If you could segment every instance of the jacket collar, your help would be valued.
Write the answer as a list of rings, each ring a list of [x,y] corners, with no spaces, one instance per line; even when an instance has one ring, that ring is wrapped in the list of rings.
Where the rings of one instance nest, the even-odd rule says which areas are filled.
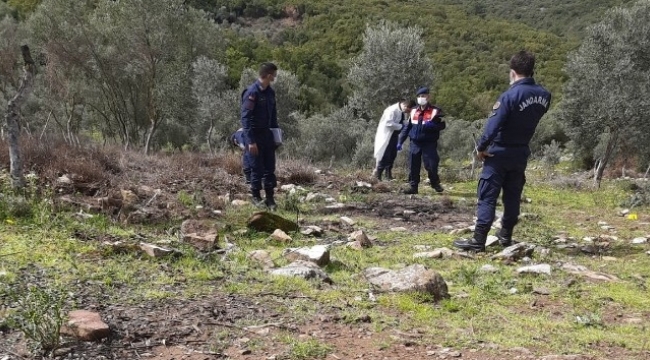
[[[533,77],[526,77],[526,78],[520,79],[515,82],[511,85],[511,88],[516,86],[525,84],[526,85],[533,85],[536,83]]]

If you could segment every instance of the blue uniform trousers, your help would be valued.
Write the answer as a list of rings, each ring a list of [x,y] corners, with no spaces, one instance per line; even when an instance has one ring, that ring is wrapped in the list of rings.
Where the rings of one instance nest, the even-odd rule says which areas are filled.
[[[273,189],[277,186],[277,182],[275,174],[276,162],[276,148],[272,132],[268,129],[254,129],[256,142],[258,150],[258,155],[254,156],[247,151],[248,162],[250,169],[251,191],[258,191],[263,189],[268,190]]]
[[[427,171],[431,185],[437,185],[441,182],[438,175],[439,157],[437,147],[437,142],[422,142],[410,141],[410,163],[409,182],[412,188],[416,188],[420,181],[421,164],[424,163],[425,170]]]
[[[495,216],[496,203],[502,189],[503,193],[502,199],[504,208],[504,212],[502,220],[502,228],[512,230],[517,223],[520,212],[520,199],[526,181],[525,174],[527,163],[527,159],[514,157],[501,157],[497,155],[485,159],[477,190],[478,196],[478,206],[476,227],[489,230],[493,223]]]

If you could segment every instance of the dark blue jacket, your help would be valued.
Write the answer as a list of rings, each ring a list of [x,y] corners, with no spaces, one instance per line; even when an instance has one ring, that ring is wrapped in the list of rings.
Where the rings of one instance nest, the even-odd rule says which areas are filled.
[[[446,128],[446,123],[442,119],[445,115],[441,109],[428,103],[423,109],[419,106],[411,110],[410,120],[403,127],[400,133],[399,139],[399,143],[403,144],[407,136],[409,137],[411,141],[418,143],[436,142],[439,138],[440,131]]]
[[[253,144],[259,141],[269,141],[268,136],[272,142],[272,133],[267,129],[274,128],[278,128],[275,92],[270,86],[263,90],[258,80],[242,92],[241,119],[242,127],[244,131],[244,140],[246,144]]]
[[[489,152],[494,154],[508,152],[530,156],[530,151],[528,145],[534,134],[539,121],[548,110],[551,103],[551,93],[541,86],[535,83],[534,78],[525,78],[517,81],[506,91],[501,95],[495,104],[485,127],[484,133],[477,144],[477,151],[485,151],[489,148]]]

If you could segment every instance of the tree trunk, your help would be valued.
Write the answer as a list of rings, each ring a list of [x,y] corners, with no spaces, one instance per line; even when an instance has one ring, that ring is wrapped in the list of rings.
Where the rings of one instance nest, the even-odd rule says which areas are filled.
[[[214,154],[211,138],[213,132],[214,126],[215,125],[211,123],[211,124],[208,130],[207,137],[207,143],[210,154]]]
[[[144,154],[147,155],[149,154],[150,144],[150,142],[157,127],[157,122],[153,120],[152,120],[146,136],[144,148]]]
[[[19,110],[32,88],[33,77],[35,72],[35,64],[31,56],[28,45],[22,45],[21,49],[24,62],[24,73],[21,79],[20,85],[15,96],[8,102],[6,120],[9,136],[10,171],[12,187],[15,189],[22,189],[25,184],[23,173],[23,169],[19,146],[20,135],[19,118]]]
[[[595,167],[594,176],[594,182],[597,187],[600,188],[600,186],[603,174],[604,171],[615,150],[618,137],[618,130],[610,131],[610,135],[606,147],[605,152],[601,158],[597,162]]]

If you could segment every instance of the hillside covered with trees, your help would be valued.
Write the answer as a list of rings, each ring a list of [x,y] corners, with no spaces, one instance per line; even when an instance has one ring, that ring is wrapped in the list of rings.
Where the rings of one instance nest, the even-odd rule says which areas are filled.
[[[225,138],[238,127],[238,94],[255,76],[254,70],[262,61],[275,61],[283,71],[277,84],[282,122],[289,136],[285,151],[291,155],[308,154],[316,161],[352,161],[363,166],[369,166],[371,135],[378,112],[401,95],[408,95],[419,86],[428,85],[433,89],[434,102],[456,121],[442,147],[463,145],[461,149],[442,149],[453,158],[464,156],[471,145],[468,126],[477,131],[499,93],[507,88],[507,61],[513,52],[527,48],[538,56],[536,79],[554,93],[553,108],[563,102],[563,86],[569,78],[564,70],[567,59],[586,35],[586,26],[602,19],[610,6],[630,4],[627,0],[575,1],[432,1],[334,0],[318,1],[296,0],[210,0],[110,1],[92,0],[70,3],[46,0],[7,0],[0,3],[3,63],[1,92],[6,100],[10,97],[19,73],[19,43],[30,44],[42,70],[37,74],[35,90],[22,114],[28,132],[61,134],[71,141],[79,142],[79,136],[145,149],[202,148],[211,150],[225,146]],[[407,43],[422,44],[421,55],[412,47],[402,47],[391,68],[397,79],[410,79],[410,84],[389,85],[400,91],[379,94],[360,87],[381,87],[384,66],[364,65],[371,79],[375,70],[377,83],[358,84],[350,72],[364,56],[364,37],[382,27],[394,39],[381,46],[399,46],[401,35]],[[569,139],[554,110],[542,126],[532,148],[538,153],[554,139],[564,146]],[[432,72],[419,77],[405,76],[410,71],[407,59],[421,56],[428,61]],[[338,149],[322,148],[320,139],[347,129]]]

